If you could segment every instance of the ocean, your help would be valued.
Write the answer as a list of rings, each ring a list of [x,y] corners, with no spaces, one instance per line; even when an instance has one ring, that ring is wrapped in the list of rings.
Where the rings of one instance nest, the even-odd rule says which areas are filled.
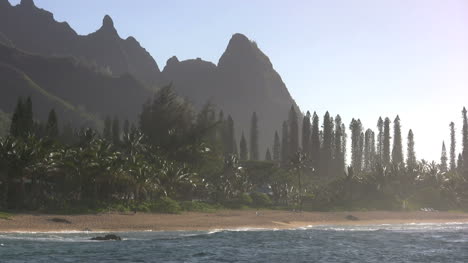
[[[419,224],[411,224],[352,226],[314,226],[289,230],[244,229],[226,230],[200,231],[156,232],[149,231],[141,232],[123,232],[115,233],[122,237],[123,241],[89,241],[91,237],[107,234],[96,232],[20,233],[0,233],[0,262],[151,262],[320,262],[468,262],[468,224],[455,223],[435,224]]]

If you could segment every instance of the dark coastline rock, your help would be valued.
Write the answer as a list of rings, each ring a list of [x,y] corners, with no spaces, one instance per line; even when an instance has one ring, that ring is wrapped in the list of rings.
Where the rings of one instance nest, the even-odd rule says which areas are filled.
[[[66,219],[62,218],[51,218],[53,219],[48,219],[48,221],[55,222],[55,223],[59,223],[72,224],[72,222]]]
[[[121,237],[114,234],[107,234],[109,235],[94,237],[89,240],[102,241],[109,241],[113,240],[116,241],[120,241],[122,240]]]
[[[355,216],[351,215],[347,215],[345,218],[348,220],[354,221],[358,221],[360,219]]]

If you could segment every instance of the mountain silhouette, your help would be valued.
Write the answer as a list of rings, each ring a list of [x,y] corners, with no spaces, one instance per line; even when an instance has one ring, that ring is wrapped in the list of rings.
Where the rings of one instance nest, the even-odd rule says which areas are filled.
[[[98,66],[107,69],[117,76],[128,72],[149,86],[156,86],[160,80],[160,71],[157,64],[148,52],[132,37],[125,39],[120,38],[110,17],[106,15],[103,20],[103,26],[95,32],[86,36],[80,36],[65,22],[58,22],[54,19],[53,14],[36,6],[32,0],[22,0],[18,6],[11,6],[8,0],[0,0],[0,31],[18,48],[33,53],[54,56],[73,56],[78,59],[94,63]]]
[[[256,112],[259,119],[259,141],[260,149],[264,152],[272,143],[275,130],[279,129],[283,121],[287,119],[289,109],[293,105],[299,113],[299,109],[289,93],[279,74],[275,71],[268,57],[258,48],[257,44],[251,41],[245,36],[241,34],[234,34],[231,39],[224,53],[219,60],[218,65],[200,59],[180,61],[175,57],[169,59],[163,71],[163,78],[171,81],[178,92],[191,100],[197,105],[201,105],[209,100],[220,106],[226,114],[231,114],[235,122],[237,136],[240,137],[241,132],[248,134],[250,127],[250,120],[252,113]]]
[[[234,34],[217,64],[197,58],[181,61],[175,56],[168,60],[162,72],[153,58],[133,36],[123,40],[119,35],[110,16],[106,15],[100,28],[91,34],[83,36],[79,35],[65,22],[57,22],[51,13],[35,6],[33,0],[23,0],[18,6],[13,6],[6,0],[0,0],[0,42],[30,53],[56,57],[71,56],[94,71],[112,75],[118,91],[109,95],[107,105],[101,105],[98,101],[109,91],[110,87],[97,87],[93,89],[82,87],[78,83],[84,84],[89,76],[85,76],[77,83],[71,83],[77,78],[69,74],[60,78],[61,86],[54,84],[61,69],[57,68],[58,72],[28,72],[20,67],[27,75],[31,73],[43,88],[53,89],[52,93],[76,105],[84,105],[91,112],[96,113],[100,118],[104,114],[122,114],[127,118],[133,119],[141,107],[142,100],[151,95],[150,91],[157,87],[171,83],[177,92],[198,107],[210,101],[227,114],[231,114],[235,122],[236,135],[239,139],[242,130],[248,135],[252,113],[256,111],[259,121],[259,141],[261,153],[265,151],[267,146],[271,146],[275,130],[280,129],[283,120],[287,119],[288,112],[292,104],[299,111],[298,107],[288,91],[286,86],[268,58],[258,47],[256,43],[241,34]],[[134,77],[144,85],[137,85],[130,75]],[[118,105],[127,110],[121,110]],[[43,76],[33,74],[44,74]]]
[[[38,114],[37,118],[44,120],[47,116],[48,111],[55,108],[61,120],[66,121],[73,121],[74,127],[90,126],[99,128],[103,118],[108,115],[130,120],[136,122],[142,104],[151,96],[151,92],[144,88],[141,83],[128,74],[117,77],[110,76],[87,66],[72,58],[60,58],[29,54],[13,48],[0,44],[0,91],[2,95],[0,101],[0,109],[6,112],[12,112],[18,97],[32,96],[35,110]]]

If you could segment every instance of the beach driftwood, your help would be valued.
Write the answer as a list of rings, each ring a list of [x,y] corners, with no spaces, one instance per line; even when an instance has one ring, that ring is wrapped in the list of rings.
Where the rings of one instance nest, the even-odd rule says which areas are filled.
[[[109,235],[95,237],[91,238],[91,240],[102,241],[108,241],[112,240],[116,241],[120,241],[122,240],[121,237],[113,234],[107,234]]]

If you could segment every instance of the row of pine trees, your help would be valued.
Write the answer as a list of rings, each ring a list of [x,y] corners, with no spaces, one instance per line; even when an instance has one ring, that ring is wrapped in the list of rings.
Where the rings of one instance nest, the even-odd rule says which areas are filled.
[[[333,119],[327,110],[320,125],[319,115],[314,112],[312,116],[309,110],[302,119],[301,133],[299,126],[299,116],[295,108],[291,106],[288,119],[283,122],[281,135],[275,130],[272,147],[267,148],[264,160],[269,161],[274,161],[283,166],[287,167],[296,154],[300,152],[305,155],[312,170],[317,176],[332,176],[340,175],[347,170],[347,144],[348,136],[346,128],[339,114]],[[349,165],[355,174],[367,173],[378,167],[387,167],[391,166],[406,167],[411,170],[416,168],[418,164],[415,149],[415,138],[411,128],[407,135],[407,144],[405,149],[402,142],[401,123],[400,117],[396,116],[392,123],[389,117],[377,119],[376,131],[369,128],[365,129],[360,119],[352,119],[349,128],[351,143]],[[259,141],[258,118],[256,112],[252,113],[250,131],[248,141],[243,131],[241,134],[238,153],[234,133],[234,122],[230,115],[225,121],[221,111],[219,120],[223,124],[224,144],[225,154],[238,154],[241,160],[259,161]],[[466,173],[464,167],[468,167],[463,161],[468,159],[468,154],[466,148],[468,147],[467,116],[467,110],[463,107],[462,116],[463,127],[462,131],[463,149],[457,156],[456,143],[455,122],[450,122],[450,152],[448,158],[445,143],[443,141],[440,161],[440,168],[442,172],[456,172],[461,174]],[[406,149],[406,160],[403,154]]]
[[[292,105],[288,120],[284,121],[282,127],[281,140],[278,131],[275,132],[271,149],[267,148],[264,160],[277,162],[284,166],[288,165],[297,152],[301,152],[306,156],[310,166],[317,175],[326,176],[339,175],[345,171],[347,155],[347,138],[346,127],[339,114],[334,118],[330,116],[329,111],[325,113],[321,127],[318,115],[314,111],[313,115],[308,111],[303,118],[301,133],[299,129],[298,114]],[[387,117],[378,119],[376,133],[371,129],[364,130],[363,125],[359,119],[352,119],[349,128],[351,135],[351,152],[350,164],[354,173],[369,172],[377,166],[387,167],[391,165],[396,166],[406,166],[413,170],[418,163],[415,152],[414,134],[410,128],[407,136],[406,159],[404,161],[400,117],[396,116],[393,122],[393,136],[391,136],[391,120]],[[70,124],[65,125],[60,136],[56,112],[52,108],[50,112],[46,123],[34,122],[31,98],[25,100],[19,98],[11,120],[10,135],[24,137],[30,134],[35,134],[39,137],[60,138],[68,142],[73,132]],[[260,161],[258,119],[257,114],[253,111],[248,141],[243,131],[240,138],[239,149],[236,142],[234,122],[230,114],[225,120],[222,110],[219,114],[220,131],[218,136],[223,141],[224,155],[235,154],[243,161],[249,160]],[[462,114],[462,151],[457,154],[456,147],[456,141],[455,122],[450,122],[450,151],[448,157],[445,142],[442,142],[440,166],[443,172],[456,172],[461,174],[466,172],[464,160],[468,161],[468,142],[467,111],[463,107]],[[118,118],[107,116],[104,121],[103,138],[118,144],[124,136],[136,131],[137,127],[126,119],[121,126]],[[214,113],[210,118],[214,124]]]

